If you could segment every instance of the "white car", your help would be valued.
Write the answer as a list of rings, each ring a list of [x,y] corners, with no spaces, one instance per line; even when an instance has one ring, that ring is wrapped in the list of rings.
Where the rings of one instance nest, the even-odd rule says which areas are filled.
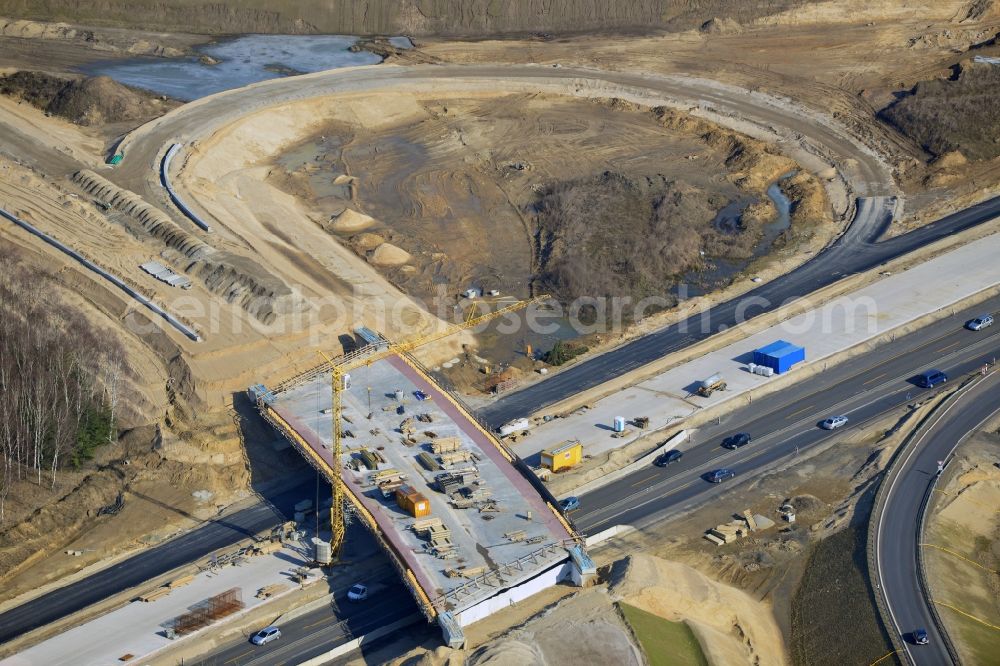
[[[820,423],[820,427],[827,430],[833,430],[841,427],[847,424],[849,418],[845,416],[835,416],[826,419]]]
[[[252,636],[251,641],[254,645],[264,645],[280,638],[282,636],[279,628],[273,625],[265,628],[259,631]]]
[[[357,602],[367,599],[368,593],[368,587],[359,583],[354,585],[348,590],[347,595],[348,600]]]

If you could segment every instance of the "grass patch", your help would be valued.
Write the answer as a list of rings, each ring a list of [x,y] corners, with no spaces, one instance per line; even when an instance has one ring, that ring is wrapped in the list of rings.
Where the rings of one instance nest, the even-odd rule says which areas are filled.
[[[683,622],[673,622],[630,605],[619,602],[619,607],[624,617],[630,626],[651,666],[708,666],[708,662],[697,639],[688,625]]]
[[[1000,568],[1000,558],[996,554],[999,550],[993,539],[973,533],[961,525],[943,518],[935,511],[931,515],[926,536],[926,542],[941,545],[971,560],[965,561],[953,554],[925,547],[923,551],[932,598],[992,624],[1000,624],[997,612],[997,601],[1000,597],[1000,579],[991,572]],[[1000,650],[1000,632],[944,606],[938,606],[937,610],[964,663],[975,664],[995,663]],[[976,562],[981,566],[976,566],[970,562]]]
[[[893,649],[879,617],[869,583],[865,548],[866,525],[850,527],[825,539],[814,546],[798,589],[792,601],[791,650],[793,663],[802,666],[816,666],[852,664],[870,664]],[[883,665],[900,663],[893,657],[879,663]]]

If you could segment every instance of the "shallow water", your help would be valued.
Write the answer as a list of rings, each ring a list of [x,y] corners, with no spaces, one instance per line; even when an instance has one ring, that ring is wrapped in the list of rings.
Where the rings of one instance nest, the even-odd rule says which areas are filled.
[[[789,172],[767,187],[767,195],[774,205],[777,212],[776,218],[763,226],[763,234],[750,260],[732,260],[713,258],[708,268],[690,272],[670,291],[676,296],[682,299],[705,295],[725,285],[735,275],[746,268],[752,260],[762,257],[769,252],[774,241],[782,232],[790,227],[790,201],[781,190],[780,182],[794,174]],[[751,203],[752,199],[742,199],[726,207],[718,214],[714,224],[721,231],[733,233],[739,228],[739,218],[745,208]]]
[[[319,36],[248,35],[198,47],[198,52],[220,61],[214,65],[204,64],[195,56],[180,59],[140,58],[91,63],[80,68],[84,73],[92,76],[105,75],[125,84],[184,101],[188,101],[226,90],[278,77],[344,67],[375,64],[381,61],[380,56],[367,52],[352,53],[347,49],[359,40],[352,36],[323,35]],[[396,47],[407,48],[411,45],[407,38],[391,38]]]

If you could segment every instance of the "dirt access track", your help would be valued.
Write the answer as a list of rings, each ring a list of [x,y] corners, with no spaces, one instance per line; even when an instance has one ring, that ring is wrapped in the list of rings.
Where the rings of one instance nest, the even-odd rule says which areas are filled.
[[[212,348],[212,365],[239,362],[238,354],[254,354],[254,367],[264,381],[297,365],[288,355],[310,353],[309,364],[316,363],[314,349],[361,322],[394,336],[407,337],[435,325],[434,319],[386,281],[373,268],[334,240],[292,197],[265,183],[267,162],[326,121],[323,110],[349,100],[368,122],[393,123],[393,108],[378,104],[378,93],[464,94],[537,93],[600,100],[617,98],[640,105],[670,107],[769,142],[808,171],[822,175],[834,211],[845,220],[854,215],[856,197],[885,196],[897,193],[889,169],[875,153],[831,118],[779,98],[702,79],[680,76],[652,76],[547,66],[376,66],[337,70],[268,81],[197,100],[135,130],[121,143],[127,159],[106,177],[151,201],[165,201],[157,170],[164,152],[175,142],[184,146],[174,163],[171,177],[181,197],[216,229],[205,241],[245,254],[249,252],[304,302],[281,315],[257,344],[226,352],[212,338],[211,323],[190,316],[205,333],[206,341],[200,349],[180,340],[195,357]],[[333,322],[331,303],[336,314],[347,313]],[[328,314],[317,318],[310,314],[325,310]]]

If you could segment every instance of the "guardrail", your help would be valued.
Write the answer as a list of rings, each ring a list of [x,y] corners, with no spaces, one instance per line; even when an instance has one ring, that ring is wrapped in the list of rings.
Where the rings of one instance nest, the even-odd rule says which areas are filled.
[[[206,223],[183,202],[173,188],[169,179],[169,170],[172,159],[181,148],[181,144],[174,143],[168,150],[163,159],[161,166],[161,181],[174,204],[190,219],[198,226],[206,232],[211,232],[211,227]]]
[[[5,210],[0,209],[0,215],[13,223],[74,259],[85,267],[113,284],[131,297],[162,318],[187,337],[196,342],[203,340],[198,333],[180,321],[120,279],[96,265],[78,252],[37,228]]]
[[[888,495],[903,466],[899,463],[905,459],[904,455],[930,421],[959,398],[965,389],[975,385],[976,381],[979,377],[978,372],[976,377],[970,378],[923,417],[892,455],[880,482],[871,510],[867,539],[867,559],[869,578],[874,584],[874,596],[878,613],[889,637],[893,648],[897,654],[907,655],[906,647],[896,629],[879,576],[877,556],[878,533]],[[946,648],[955,663],[960,663],[953,645],[942,624],[934,604],[930,602],[929,607],[945,641]],[[921,553],[918,546],[918,579],[925,598],[929,598],[925,580]],[[920,525],[919,530],[921,535],[924,509],[926,505],[926,496],[921,507]]]

